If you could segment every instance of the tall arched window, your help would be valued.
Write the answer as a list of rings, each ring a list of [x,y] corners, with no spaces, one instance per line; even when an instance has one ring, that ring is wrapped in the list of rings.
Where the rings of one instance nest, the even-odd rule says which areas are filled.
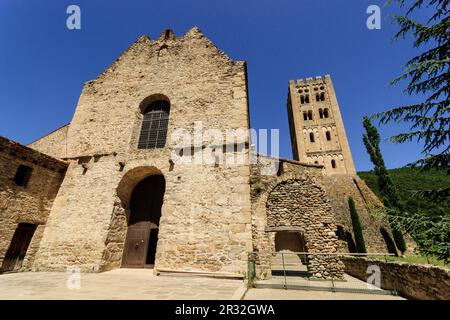
[[[138,148],[141,149],[164,148],[166,142],[167,132],[169,118],[170,106],[169,102],[162,100],[158,100],[151,103],[145,108],[143,113],[144,115],[139,139]]]
[[[309,133],[310,141],[311,142],[313,142],[311,143],[315,142],[315,140],[314,133],[312,132]]]
[[[331,164],[333,169],[336,168],[336,162],[333,158],[331,161]]]

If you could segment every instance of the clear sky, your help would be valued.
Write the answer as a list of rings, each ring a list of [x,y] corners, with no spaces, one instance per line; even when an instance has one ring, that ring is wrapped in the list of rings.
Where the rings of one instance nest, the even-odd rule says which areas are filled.
[[[357,170],[369,170],[373,168],[362,142],[362,117],[395,106],[412,102],[418,99],[402,94],[403,86],[389,87],[388,82],[400,73],[406,61],[417,53],[410,40],[391,43],[391,39],[398,27],[387,17],[393,12],[399,12],[396,6],[383,7],[385,0],[243,0],[237,1],[225,0],[129,1],[35,0],[0,0],[0,134],[16,141],[26,144],[71,121],[83,83],[94,78],[119,56],[140,35],[145,34],[154,40],[166,28],[172,28],[177,36],[181,36],[193,26],[197,26],[221,49],[234,59],[247,61],[250,99],[251,124],[252,128],[280,128],[280,156],[291,158],[291,153],[286,106],[288,80],[330,74],[333,80]],[[421,147],[414,143],[395,145],[385,140],[393,133],[400,132],[402,128],[396,125],[381,126],[382,150],[388,167],[399,167],[419,158]],[[371,3],[382,7],[382,30],[368,30],[366,9]],[[81,7],[81,30],[67,30],[66,25],[66,9],[71,3]]]

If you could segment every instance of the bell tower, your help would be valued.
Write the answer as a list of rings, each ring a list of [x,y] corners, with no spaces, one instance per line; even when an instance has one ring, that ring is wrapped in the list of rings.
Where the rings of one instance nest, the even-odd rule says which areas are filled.
[[[293,156],[294,159],[306,163],[324,165],[326,175],[345,174],[356,175],[355,169],[344,126],[336,96],[330,75],[326,75],[324,78],[320,77],[295,80],[289,81],[289,89],[287,105]]]

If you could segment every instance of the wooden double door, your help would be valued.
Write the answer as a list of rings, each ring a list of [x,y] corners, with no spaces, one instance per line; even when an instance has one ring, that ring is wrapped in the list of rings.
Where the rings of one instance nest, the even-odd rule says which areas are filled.
[[[127,234],[125,242],[124,251],[122,262],[122,267],[129,268],[149,268],[154,267],[158,235],[158,228],[152,224],[147,222],[142,222],[128,226]]]
[[[156,250],[158,238],[159,223],[161,215],[161,211],[165,189],[165,178],[161,175],[152,175],[140,181],[133,190],[130,199],[129,216],[127,217],[128,223],[127,233],[124,245],[124,249],[122,261],[122,267],[133,268],[140,268],[153,267],[155,260]]]

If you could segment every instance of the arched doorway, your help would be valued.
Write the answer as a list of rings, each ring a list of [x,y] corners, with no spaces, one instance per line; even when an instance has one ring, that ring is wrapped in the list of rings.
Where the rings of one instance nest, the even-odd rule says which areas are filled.
[[[280,264],[280,262],[285,264],[284,268],[290,271],[306,271],[305,267],[308,263],[306,254],[298,254],[301,252],[307,252],[304,236],[302,233],[298,232],[282,231],[278,231],[275,235],[275,250],[277,253],[274,265]],[[280,254],[283,253],[283,256]]]
[[[380,229],[380,232],[385,242],[388,253],[395,254],[396,257],[398,255],[394,241],[392,239],[387,231],[382,226]]]
[[[155,260],[158,236],[159,221],[161,216],[161,211],[165,189],[165,180],[163,175],[151,175],[138,182],[132,191],[129,203],[129,213],[127,219],[127,232],[122,261],[122,267],[135,268],[153,267]]]

